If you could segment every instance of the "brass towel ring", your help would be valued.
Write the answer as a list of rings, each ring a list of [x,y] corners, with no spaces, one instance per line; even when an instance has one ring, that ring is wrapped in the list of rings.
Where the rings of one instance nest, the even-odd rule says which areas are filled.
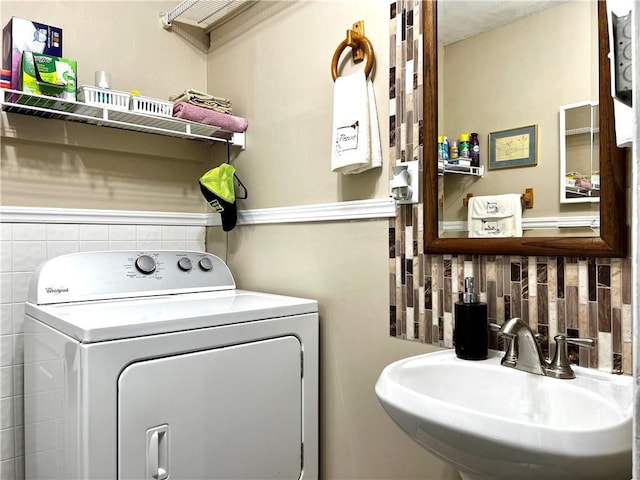
[[[334,81],[338,78],[338,63],[343,50],[347,47],[351,47],[354,51],[358,48],[363,48],[367,58],[365,66],[365,75],[368,79],[373,67],[375,58],[372,46],[368,38],[355,32],[352,30],[347,30],[347,38],[343,40],[336,50],[333,56],[331,72],[332,72],[332,77]]]

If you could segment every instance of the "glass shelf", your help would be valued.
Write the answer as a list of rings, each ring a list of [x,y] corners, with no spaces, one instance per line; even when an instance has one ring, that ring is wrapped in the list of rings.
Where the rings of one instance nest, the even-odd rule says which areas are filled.
[[[232,133],[213,126],[170,117],[163,117],[127,111],[120,111],[87,104],[80,102],[27,93],[8,89],[0,89],[2,110],[11,113],[17,113],[46,118],[52,118],[146,133],[203,141],[218,141],[244,147],[245,143],[245,134]]]

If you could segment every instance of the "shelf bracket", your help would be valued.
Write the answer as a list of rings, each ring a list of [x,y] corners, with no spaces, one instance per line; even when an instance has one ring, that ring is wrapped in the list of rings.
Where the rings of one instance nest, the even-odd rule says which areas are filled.
[[[201,0],[185,0],[177,6],[168,12],[162,12],[160,15],[164,29],[169,29],[172,27],[172,22],[180,16],[195,4]]]
[[[245,150],[246,148],[246,133],[242,132],[244,133],[233,133],[232,141],[232,145],[236,146],[241,148],[241,150]]]
[[[210,49],[210,34],[205,32],[202,28],[187,23],[183,23],[178,20],[174,23],[169,13],[163,12],[160,15],[163,28],[168,31],[174,33],[205,53]]]

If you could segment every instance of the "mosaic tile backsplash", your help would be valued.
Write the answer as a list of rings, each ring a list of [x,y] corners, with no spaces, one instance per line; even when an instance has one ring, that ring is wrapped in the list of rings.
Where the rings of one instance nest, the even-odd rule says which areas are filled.
[[[542,344],[545,355],[553,354],[553,337],[557,334],[596,340],[596,348],[590,349],[569,345],[570,361],[581,366],[628,374],[632,373],[631,259],[601,259],[576,257],[428,255],[422,253],[423,205],[401,205],[398,217],[390,220],[389,236],[390,280],[390,332],[392,336],[448,348],[453,348],[454,306],[463,290],[464,277],[475,277],[478,300],[487,303],[489,320],[500,324],[514,316],[520,317],[543,336]],[[419,134],[422,124],[422,98],[421,17],[420,2],[416,0],[390,1],[390,37],[391,51],[389,79],[390,117],[390,158],[392,162],[419,160],[422,171],[422,140]],[[493,333],[490,339],[490,348],[502,349],[501,343]]]

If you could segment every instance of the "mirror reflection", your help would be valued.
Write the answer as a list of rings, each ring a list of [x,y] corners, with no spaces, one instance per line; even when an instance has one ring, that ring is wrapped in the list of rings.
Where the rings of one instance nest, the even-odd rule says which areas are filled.
[[[522,2],[445,0],[438,3],[438,146],[438,175],[439,237],[599,236],[598,88],[598,47],[597,2],[571,1]]]
[[[560,186],[560,203],[579,203],[598,202],[600,197],[599,146],[599,111],[598,104],[593,102],[584,102],[560,107],[560,174],[563,182]]]

